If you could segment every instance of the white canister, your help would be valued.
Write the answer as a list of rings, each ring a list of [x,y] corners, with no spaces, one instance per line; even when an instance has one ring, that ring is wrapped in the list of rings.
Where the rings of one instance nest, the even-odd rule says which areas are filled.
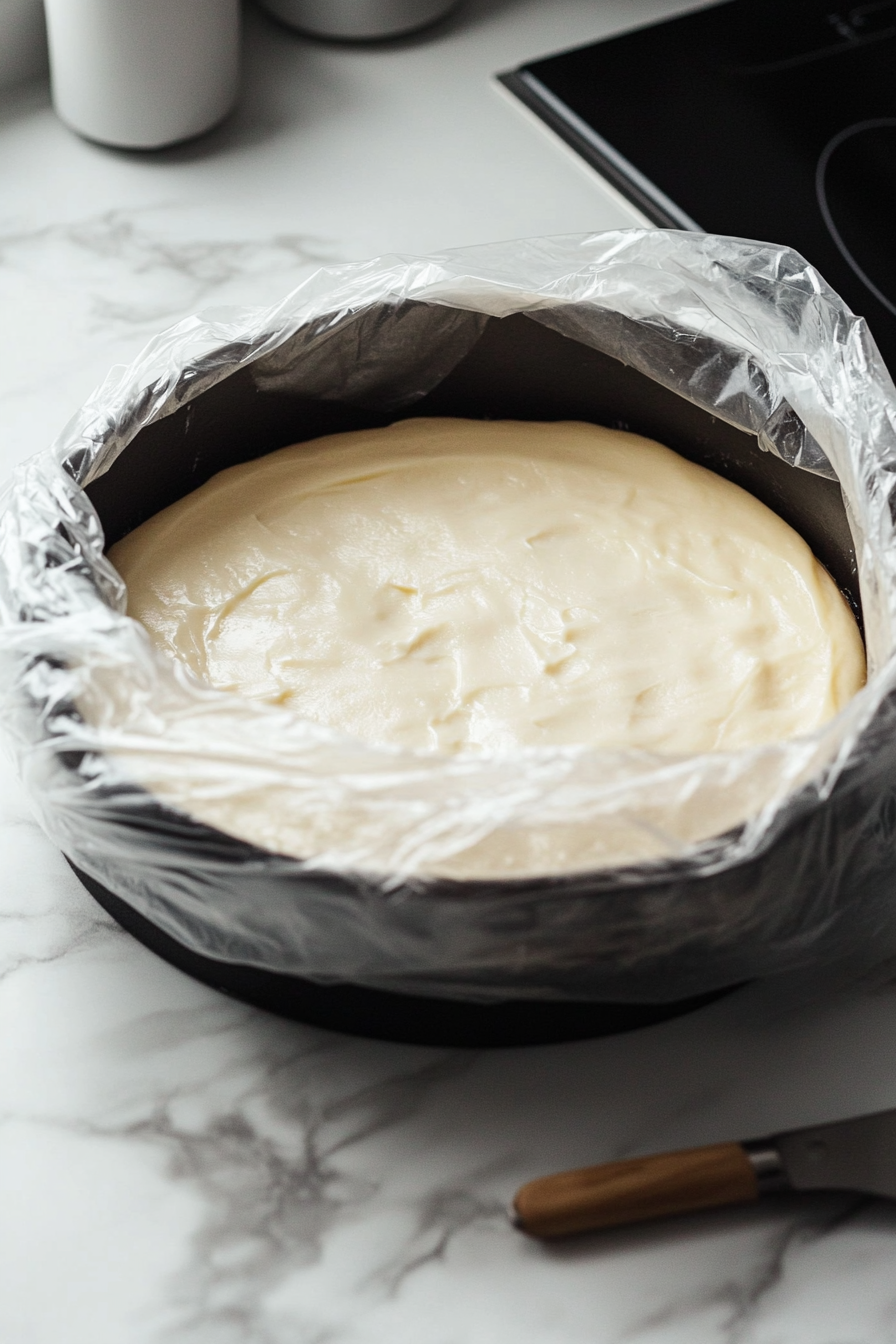
[[[200,135],[225,117],[234,105],[239,87],[240,0],[45,0],[54,106],[60,118],[83,137],[122,148],[155,149]]]
[[[260,0],[264,8],[285,23],[311,35],[344,40],[374,40],[396,37],[422,28],[436,21],[455,7],[459,0]]]

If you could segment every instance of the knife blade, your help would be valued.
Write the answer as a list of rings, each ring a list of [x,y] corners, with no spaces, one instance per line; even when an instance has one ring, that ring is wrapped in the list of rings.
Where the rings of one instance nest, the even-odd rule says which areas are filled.
[[[754,1201],[768,1194],[786,1190],[846,1190],[896,1199],[896,1109],[780,1134],[772,1137],[661,1154],[559,1173],[529,1182],[516,1193],[511,1214],[514,1225],[531,1236],[545,1238],[622,1225],[709,1208]]]

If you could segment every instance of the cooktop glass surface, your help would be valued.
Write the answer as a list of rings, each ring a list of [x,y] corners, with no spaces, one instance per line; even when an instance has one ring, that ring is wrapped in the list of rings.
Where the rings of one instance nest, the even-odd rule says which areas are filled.
[[[676,228],[692,228],[787,244],[807,257],[856,312],[865,316],[892,373],[896,371],[896,0],[877,0],[852,7],[832,7],[832,0],[729,0],[725,3],[600,43],[538,61],[502,77],[503,82],[607,177],[655,223]]]

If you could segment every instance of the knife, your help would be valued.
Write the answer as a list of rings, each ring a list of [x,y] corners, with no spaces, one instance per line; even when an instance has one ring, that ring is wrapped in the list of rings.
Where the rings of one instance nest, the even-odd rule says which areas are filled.
[[[550,1238],[757,1200],[768,1193],[791,1190],[846,1190],[896,1199],[896,1109],[858,1118],[785,1133],[770,1138],[666,1153],[564,1172],[537,1179],[521,1187],[514,1198],[511,1219],[519,1229],[535,1237]]]

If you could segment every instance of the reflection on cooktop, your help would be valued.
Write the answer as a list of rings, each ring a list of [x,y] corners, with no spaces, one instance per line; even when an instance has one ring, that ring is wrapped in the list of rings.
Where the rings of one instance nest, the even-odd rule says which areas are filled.
[[[833,0],[727,0],[703,10],[588,47],[541,60],[502,77],[503,82],[621,190],[654,222],[666,227],[694,228],[787,244],[805,255],[854,309],[865,316],[891,370],[896,370],[896,0],[842,6]]]
[[[881,118],[859,122],[844,129],[831,138],[819,158],[816,171],[816,197],[827,229],[845,260],[874,297],[896,318],[896,118]]]

